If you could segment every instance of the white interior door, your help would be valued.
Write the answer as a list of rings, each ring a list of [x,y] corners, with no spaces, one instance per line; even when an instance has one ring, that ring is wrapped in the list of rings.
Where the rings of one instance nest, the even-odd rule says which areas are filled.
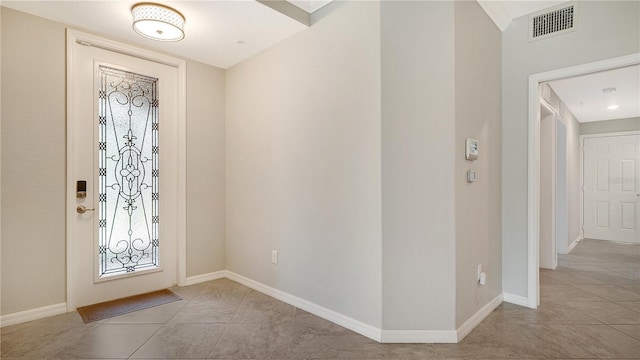
[[[73,46],[69,90],[70,102],[68,163],[70,188],[68,217],[70,256],[68,269],[73,306],[81,306],[169,287],[177,283],[178,175],[178,71],[175,67],[73,42],[67,46]],[[77,196],[77,181],[86,181],[86,198]],[[88,209],[82,212],[81,205]]]
[[[583,145],[584,223],[584,237],[588,238],[636,243],[640,243],[640,232],[638,228],[640,221],[639,201],[640,187],[640,134],[585,138]]]

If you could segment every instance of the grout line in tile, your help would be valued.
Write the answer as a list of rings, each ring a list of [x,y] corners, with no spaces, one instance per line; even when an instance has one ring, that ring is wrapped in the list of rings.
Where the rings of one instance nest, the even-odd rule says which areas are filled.
[[[127,359],[131,359],[132,356],[145,344],[163,328],[166,324],[166,323],[162,325],[159,328],[145,340],[130,354],[125,358]],[[136,324],[141,324],[139,323],[133,323]]]
[[[211,349],[210,350],[206,358],[209,359],[211,358],[213,352],[224,335],[227,330],[229,326],[229,324],[224,324],[220,326],[223,326],[222,332],[215,342]]]

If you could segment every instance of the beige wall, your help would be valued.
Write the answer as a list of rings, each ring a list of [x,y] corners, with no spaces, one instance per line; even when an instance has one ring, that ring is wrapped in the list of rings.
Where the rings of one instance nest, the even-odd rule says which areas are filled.
[[[579,131],[580,135],[594,134],[603,133],[616,132],[631,131],[635,131],[640,130],[640,118],[635,118],[617,119],[615,120],[599,121],[584,123],[579,123]]]
[[[501,37],[500,31],[477,3],[473,2],[455,2],[455,147],[456,265],[456,327],[460,325],[502,292],[501,243]],[[473,162],[465,159],[465,138],[473,138],[479,141],[479,158]],[[487,283],[483,287],[477,283],[477,267],[480,263],[487,274]],[[471,169],[477,170],[477,182],[467,183],[467,171]]]
[[[450,330],[455,328],[455,208],[454,160],[455,156],[454,59],[454,2],[385,1],[381,3],[382,43],[382,180],[383,286],[383,329],[388,330]]]
[[[212,66],[193,61],[187,61],[187,221],[187,277],[225,269],[224,231],[225,227],[225,178],[224,174],[225,160],[225,71]]]
[[[3,7],[2,12],[2,171],[2,314],[65,302],[65,183],[65,34],[63,25],[27,15]]]
[[[476,3],[408,2],[334,2],[313,15],[313,27],[225,71],[192,61],[187,63],[187,174],[188,276],[192,276],[225,268],[384,330],[453,330],[500,292],[500,177],[500,134],[499,33]],[[17,122],[20,108],[12,105],[3,124],[3,170],[21,171],[25,164],[6,159],[5,149],[18,155],[20,122],[31,121],[33,127],[50,126],[52,132],[51,148],[59,157],[50,165],[58,171],[59,201],[42,190],[32,196],[64,214],[64,76],[64,36],[64,26],[3,8],[2,38],[21,34],[8,55],[3,50],[2,63],[13,61],[12,71],[30,80],[28,70],[17,61],[25,52],[49,47],[60,55],[59,64],[46,68],[40,77],[53,77],[48,86],[62,97],[47,106],[57,110],[55,126],[49,124],[50,109]],[[60,227],[51,249],[61,249],[62,259],[47,258],[41,237],[51,231],[29,228],[34,254],[17,237],[19,229],[2,229],[3,261],[3,314],[64,301],[64,216],[51,222]],[[36,254],[60,270],[50,276],[51,294],[35,288],[29,295],[41,301],[22,307],[24,286],[32,282],[38,267],[26,256]],[[32,228],[32,220],[22,220],[17,200],[3,201],[3,222]],[[464,160],[464,138],[480,139],[481,158],[473,163]],[[474,270],[480,262],[489,275],[488,286],[477,287]],[[478,169],[479,182],[466,184],[466,169]],[[18,180],[6,187],[3,171],[3,196],[18,191]],[[33,156],[34,167],[24,170],[30,177],[43,162]],[[2,81],[3,92],[18,85],[16,80]],[[24,274],[15,271],[21,263],[12,258],[27,259]],[[271,264],[271,250],[279,250],[279,265]],[[38,41],[49,26],[48,38]],[[6,17],[16,24],[6,26]]]
[[[336,2],[323,9],[310,29],[261,54],[227,70],[226,176],[227,188],[227,269],[385,330],[452,330],[501,292],[500,209],[500,33],[475,3],[393,1],[389,2]],[[477,163],[482,179],[473,189],[465,182],[467,162],[460,160],[460,139],[475,135],[484,144],[483,160]],[[482,262],[490,275],[489,285],[479,289],[475,280],[475,266]],[[279,265],[270,264],[270,250],[279,250]],[[460,245],[456,254],[456,231],[461,231]],[[466,273],[456,282],[456,271]],[[463,53],[457,63],[454,51]],[[470,24],[480,23],[481,32]],[[458,210],[456,196],[462,197]],[[456,265],[457,257],[465,265]]]
[[[379,4],[375,2],[334,2],[312,15],[314,26],[227,70],[226,88],[226,265],[229,270],[374,326],[381,327],[381,310],[380,91],[380,40]],[[271,250],[279,251],[279,265],[271,265]]]
[[[66,145],[65,137],[65,25],[42,19],[6,8],[2,8],[2,158],[2,304],[1,315],[66,302],[65,224]],[[187,243],[189,276],[225,268],[222,260],[224,223],[222,207],[224,202],[223,145],[212,141],[220,141],[223,133],[224,100],[221,96],[224,81],[221,70],[205,65],[189,62],[187,70],[187,81],[189,85],[187,125],[191,138],[188,142],[188,184],[187,211],[190,218]],[[211,214],[207,222],[196,215],[203,212]],[[210,136],[195,136],[193,132],[210,132]],[[215,82],[202,85],[205,78]]]

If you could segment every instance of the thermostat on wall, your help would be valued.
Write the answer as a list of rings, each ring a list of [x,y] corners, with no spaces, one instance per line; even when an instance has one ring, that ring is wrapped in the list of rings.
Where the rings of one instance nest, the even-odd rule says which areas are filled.
[[[465,153],[467,161],[468,160],[474,160],[478,159],[478,141],[474,139],[470,138],[466,138],[466,149]]]

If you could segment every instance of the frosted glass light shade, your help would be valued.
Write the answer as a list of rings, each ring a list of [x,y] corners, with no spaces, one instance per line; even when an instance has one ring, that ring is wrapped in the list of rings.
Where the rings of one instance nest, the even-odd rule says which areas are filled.
[[[185,18],[181,13],[174,9],[164,5],[152,3],[140,3],[133,6],[131,10],[133,17],[133,29],[139,34],[150,39],[161,41],[178,41],[184,39],[184,28]]]

